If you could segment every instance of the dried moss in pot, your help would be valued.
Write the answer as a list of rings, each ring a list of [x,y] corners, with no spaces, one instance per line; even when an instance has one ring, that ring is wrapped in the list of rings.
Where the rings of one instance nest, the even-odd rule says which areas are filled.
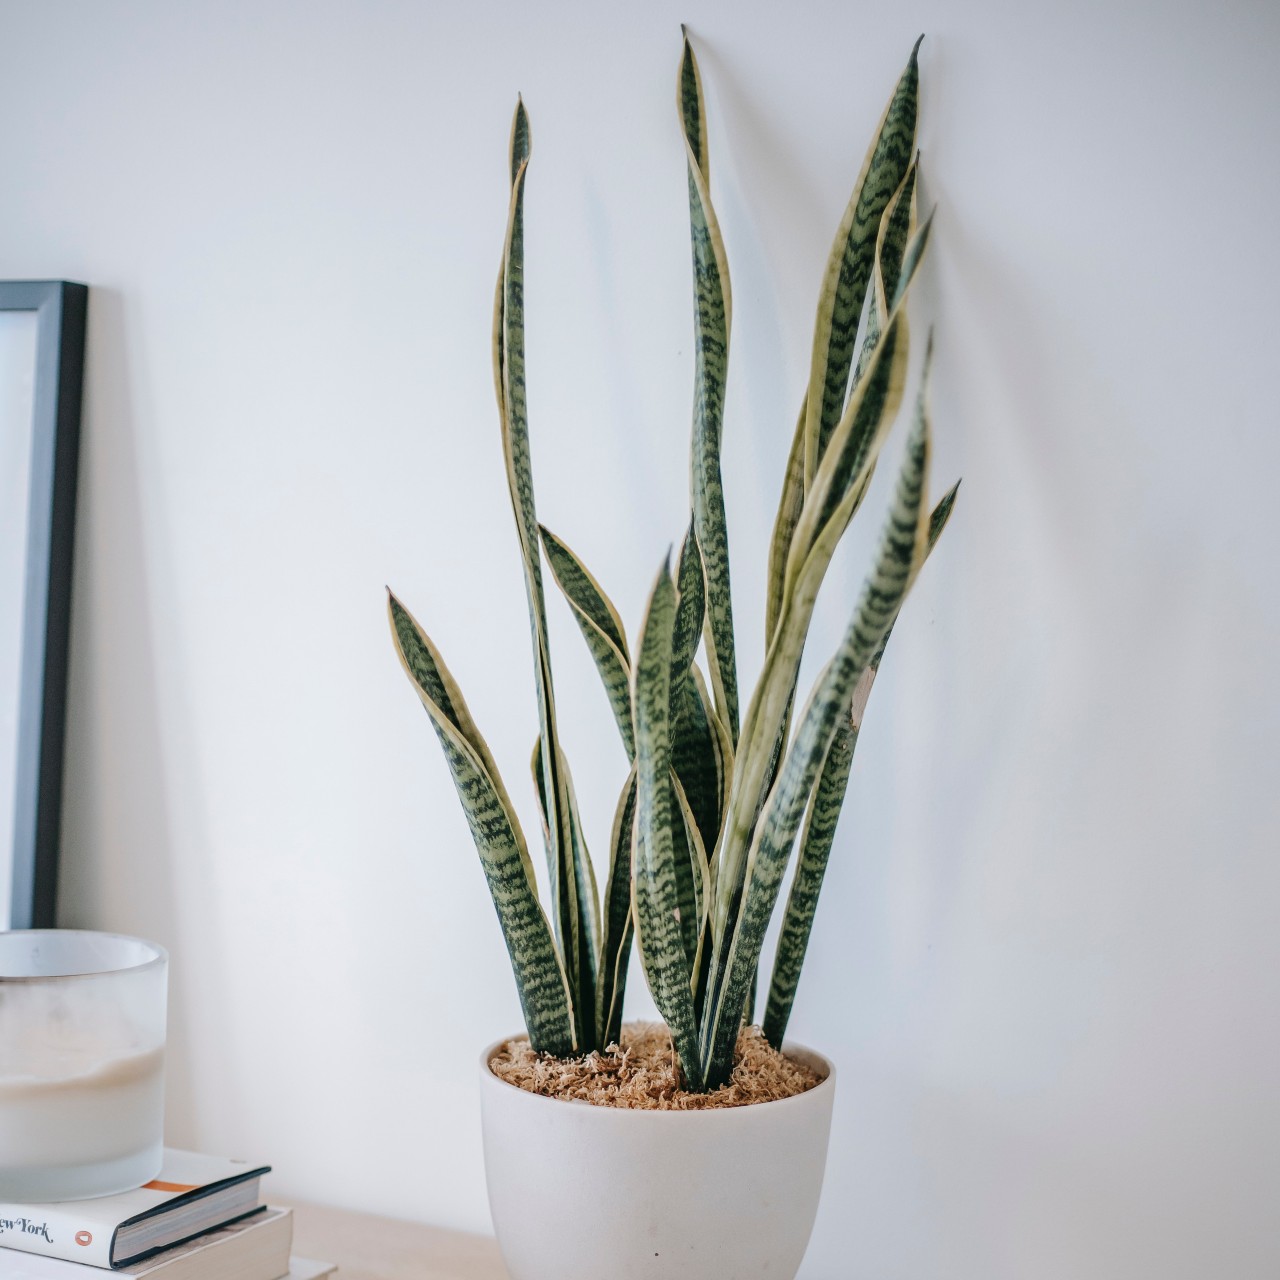
[[[526,1035],[509,1040],[490,1061],[490,1069],[501,1079],[528,1092],[556,1098],[625,1109],[691,1110],[738,1107],[796,1096],[821,1083],[819,1073],[770,1046],[758,1027],[742,1028],[737,1041],[734,1066],[728,1083],[711,1092],[692,1092],[680,1086],[671,1037],[665,1025],[652,1023],[630,1023],[623,1026],[619,1043],[579,1058],[563,1059],[534,1052]]]

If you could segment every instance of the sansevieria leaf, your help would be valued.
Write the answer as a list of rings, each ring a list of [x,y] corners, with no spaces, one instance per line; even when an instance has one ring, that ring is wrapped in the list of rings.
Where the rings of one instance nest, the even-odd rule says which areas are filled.
[[[568,602],[597,667],[629,759],[634,756],[634,738],[630,698],[630,658],[623,625],[616,609],[596,580],[567,545],[542,525],[541,530],[542,542],[553,574]]]
[[[808,400],[806,396],[801,408],[784,471],[783,486],[771,539],[767,574],[765,643],[773,640],[781,613],[786,569],[792,538],[803,508],[805,486],[804,480],[805,431]]]
[[[638,798],[637,842],[633,860],[633,902],[638,943],[654,1001],[669,1027],[689,1088],[702,1089],[702,1071],[689,964],[681,924],[673,842],[673,823],[681,820],[673,808],[670,775],[669,721],[671,648],[675,609],[675,591],[667,565],[663,565],[646,610],[633,677],[633,703],[636,725]]]
[[[594,870],[588,851],[570,771],[566,759],[560,754],[560,770],[567,789],[569,830],[575,891],[579,906],[578,949],[575,962],[580,975],[580,999],[591,998],[593,1013],[599,1004],[596,985],[600,944],[600,904]],[[557,872],[551,851],[548,814],[549,797],[543,767],[544,755],[540,738],[533,749],[531,765],[548,854],[548,871],[553,880]]]
[[[869,293],[863,341],[854,375],[854,386],[861,379],[871,355],[880,338],[883,323],[896,296],[906,250],[916,228],[916,199],[918,159],[909,168],[901,185],[883,214],[875,254],[875,262]]]
[[[929,453],[928,413],[922,395],[873,571],[862,591],[857,608],[835,656],[824,669],[801,716],[794,741],[758,822],[749,855],[742,903],[720,979],[708,1003],[709,1016],[703,1036],[706,1083],[713,1088],[728,1077],[744,1003],[758,964],[760,950],[802,816],[820,769],[858,683],[876,653],[925,557],[929,519],[925,503]]]
[[[783,1043],[842,805],[865,706],[893,627],[892,623],[855,689],[848,719],[841,723],[828,750],[800,834],[796,869],[783,917],[762,1029],[767,1039],[778,1048]],[[950,516],[959,482],[935,506],[930,518],[926,555],[932,551]]]
[[[632,899],[632,852],[635,839],[637,787],[636,769],[633,764],[623,789],[612,824],[610,868],[603,903],[602,936],[597,993],[598,1042],[603,1047],[617,1043],[621,1032],[622,1013],[633,932]]]
[[[727,532],[720,456],[732,306],[727,259],[710,196],[710,175],[705,106],[698,66],[686,35],[681,65],[678,106],[686,145],[694,284],[695,360],[695,394],[691,456],[691,493],[695,531],[706,575],[705,645],[717,710],[736,744],[739,723],[738,694]]]
[[[874,249],[884,209],[902,182],[914,153],[918,110],[918,41],[884,114],[835,237],[819,296],[806,413],[804,471],[806,490],[812,482],[827,444],[844,408],[857,333],[872,269]]]
[[[817,595],[839,541],[865,492],[881,449],[894,420],[905,382],[907,346],[905,313],[900,305],[890,316],[882,339],[871,358],[866,376],[854,392],[819,467],[792,536],[779,620],[745,718],[726,829],[723,863],[716,890],[715,917],[717,933],[724,935],[746,872],[746,854],[757,817],[772,782],[779,746],[790,712],[804,646]]]
[[[400,660],[427,711],[441,743],[478,852],[510,956],[531,1043],[537,1051],[564,1057],[574,1049],[573,1019],[569,989],[553,941],[551,931],[540,904],[524,837],[488,751],[444,662],[416,621],[392,594],[388,593],[390,622]]]
[[[528,432],[524,330],[524,277],[523,202],[531,145],[528,117],[522,102],[518,102],[512,126],[510,153],[511,195],[501,274],[495,308],[494,361],[504,456],[511,500],[521,548],[534,653],[534,665],[540,727],[542,784],[545,788],[545,812],[549,862],[553,870],[554,916],[562,959],[579,1018],[575,1027],[576,1046],[583,1052],[595,1047],[593,974],[580,960],[589,952],[589,928],[578,892],[579,877],[568,782],[558,738]]]

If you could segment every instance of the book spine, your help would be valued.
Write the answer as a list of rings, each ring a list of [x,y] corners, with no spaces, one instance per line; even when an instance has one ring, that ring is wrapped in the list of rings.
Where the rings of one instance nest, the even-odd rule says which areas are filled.
[[[75,1206],[30,1206],[0,1204],[0,1247],[60,1259],[106,1269],[110,1268],[114,1227],[88,1223],[78,1215]]]

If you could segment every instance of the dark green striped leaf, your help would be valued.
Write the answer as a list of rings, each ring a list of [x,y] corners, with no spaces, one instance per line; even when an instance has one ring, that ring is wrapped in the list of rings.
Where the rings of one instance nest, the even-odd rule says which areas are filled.
[[[623,625],[617,611],[596,580],[572,551],[544,526],[540,526],[542,541],[553,576],[568,601],[597,667],[629,759],[634,757],[634,737],[630,697],[630,658]]]
[[[529,443],[525,369],[523,204],[530,149],[529,123],[522,102],[517,104],[510,145],[511,197],[494,326],[494,365],[508,484],[520,542],[532,636],[546,800],[547,839],[553,869],[554,921],[562,958],[577,1010],[595,1012],[591,971],[580,964],[580,957],[587,953],[587,928],[578,894],[569,789],[558,738]],[[576,1046],[582,1053],[594,1048],[595,1023],[584,1016],[575,1027]]]
[[[799,856],[784,916],[763,1022],[764,1035],[776,1048],[782,1044],[807,946],[825,871],[848,781],[858,730],[849,719],[840,724],[824,758],[818,783],[809,802],[799,842]]]
[[[765,643],[773,639],[780,617],[783,599],[786,567],[794,532],[802,511],[804,500],[804,457],[807,396],[801,407],[785,469],[781,496],[771,539],[767,576]]]
[[[820,676],[799,721],[796,736],[755,829],[748,858],[742,903],[723,964],[718,966],[703,1032],[706,1083],[712,1089],[729,1077],[739,1022],[792,846],[819,771],[855,690],[893,621],[925,557],[929,521],[925,501],[929,454],[929,423],[923,390],[871,577],[865,583],[855,613],[838,650]]]
[[[854,387],[860,381],[881,334],[884,319],[890,312],[889,300],[895,297],[902,270],[905,253],[915,228],[918,158],[909,168],[901,186],[883,215],[876,247],[875,263],[869,295],[863,341],[853,379]],[[919,260],[918,255],[911,266],[913,271]]]
[[[700,948],[704,934],[705,911],[709,904],[710,872],[706,853],[695,817],[677,775],[673,772],[671,776],[673,799],[673,814],[681,820],[674,824],[674,831],[682,840],[691,870],[689,899],[681,891],[680,922],[691,975],[697,972],[700,961]]]
[[[838,230],[821,286],[812,355],[806,422],[804,470],[806,493],[844,408],[857,333],[873,265],[874,252],[883,212],[902,182],[914,153],[918,107],[918,41],[882,118]]]
[[[686,35],[684,43],[678,97],[681,124],[686,144],[694,286],[695,362],[695,394],[691,456],[691,489],[694,523],[706,577],[706,650],[717,709],[736,744],[739,718],[727,533],[720,456],[732,306],[727,261],[709,190],[709,162],[704,99],[696,60]]]
[[[605,891],[597,1000],[598,1042],[603,1047],[617,1043],[620,1036],[623,1005],[633,930],[632,897],[632,857],[635,835],[637,788],[636,768],[633,764],[621,794],[612,825],[610,869]]]
[[[854,691],[849,719],[841,723],[831,743],[805,817],[798,845],[797,865],[782,922],[763,1026],[765,1036],[778,1048],[783,1043],[811,931],[833,839],[846,792],[850,770],[866,702],[896,620],[896,615]],[[958,481],[935,507],[930,517],[926,555],[931,553],[949,519],[959,485]]]
[[[772,782],[779,742],[784,734],[794,696],[804,646],[818,592],[839,541],[862,500],[901,399],[906,369],[907,343],[905,315],[900,307],[891,314],[883,338],[870,359],[867,375],[855,390],[820,466],[793,533],[779,622],[746,715],[738,753],[716,894],[715,929],[723,940],[746,874],[746,858],[756,820]]]
[[[673,636],[672,674],[672,721],[678,716],[684,687],[703,629],[705,610],[705,590],[703,566],[697,543],[694,527],[691,522],[678,561],[676,579],[677,597]]]
[[[574,1021],[568,984],[553,943],[551,931],[540,904],[524,837],[488,751],[445,664],[421,628],[395,597],[388,593],[390,622],[398,654],[436,730],[478,852],[508,950],[531,1043],[536,1051],[565,1056],[574,1049]]]
[[[654,1001],[670,1029],[688,1087],[701,1090],[702,1076],[689,967],[682,934],[675,865],[669,735],[670,671],[675,592],[667,565],[663,565],[647,606],[633,677],[633,701],[636,723],[638,797],[638,835],[633,862],[633,904],[641,959]]]

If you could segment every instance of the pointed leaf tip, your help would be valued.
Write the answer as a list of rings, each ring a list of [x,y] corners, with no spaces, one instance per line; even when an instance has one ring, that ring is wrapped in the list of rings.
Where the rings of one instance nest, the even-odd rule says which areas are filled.
[[[925,34],[923,32],[917,39],[913,47],[910,62],[915,63],[917,59],[918,52],[925,38]]]

